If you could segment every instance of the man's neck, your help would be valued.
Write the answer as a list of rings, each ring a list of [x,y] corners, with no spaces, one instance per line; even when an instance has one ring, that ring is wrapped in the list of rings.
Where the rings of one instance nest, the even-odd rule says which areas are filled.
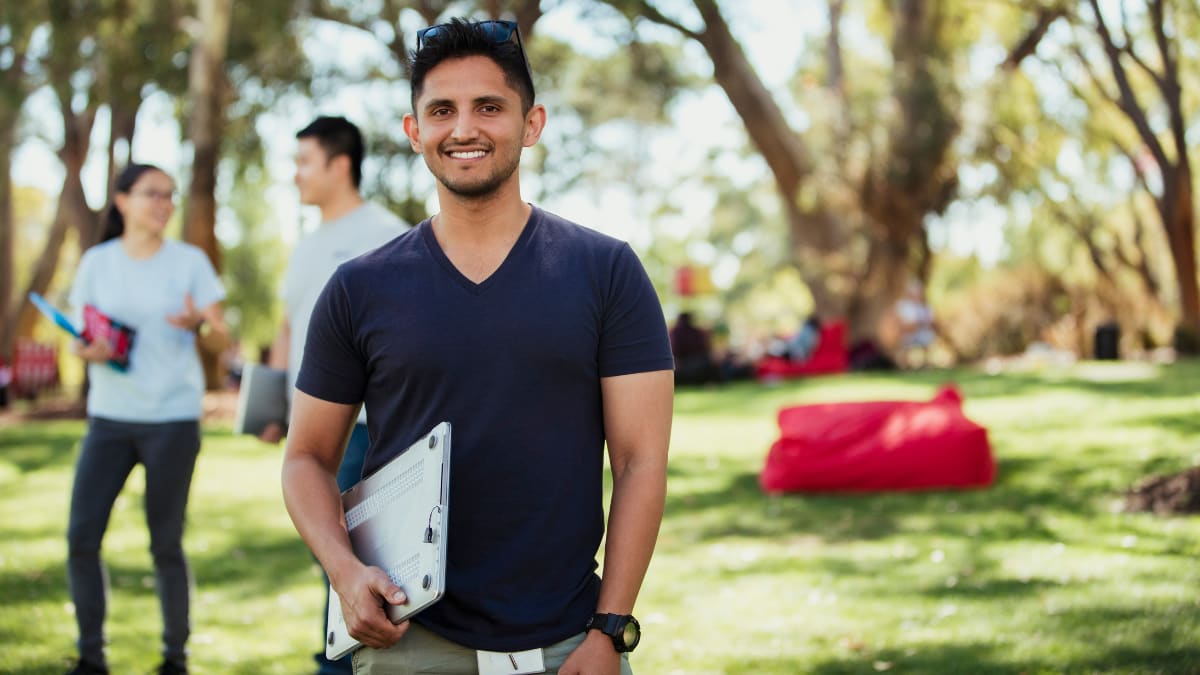
[[[485,197],[467,198],[456,195],[439,185],[439,200],[440,212],[434,217],[433,226],[440,242],[470,246],[487,246],[493,244],[510,244],[516,239],[528,220],[532,207],[521,199],[519,188],[515,186],[501,186],[497,192]]]
[[[443,186],[439,186],[439,201],[442,211],[432,219],[433,233],[443,252],[459,272],[474,283],[481,283],[495,272],[503,262],[520,236],[530,216],[532,207],[521,200],[519,189],[501,190],[485,198],[465,198],[448,193]]]
[[[360,194],[357,190],[348,190],[337,195],[324,204],[320,205],[322,223],[327,223],[340,219],[363,205],[364,201]]]

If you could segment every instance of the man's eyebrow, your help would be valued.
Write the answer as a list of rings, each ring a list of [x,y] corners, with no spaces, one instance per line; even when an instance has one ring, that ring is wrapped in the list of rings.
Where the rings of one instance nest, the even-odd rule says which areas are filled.
[[[477,97],[473,102],[477,105],[486,104],[504,104],[508,103],[508,98],[500,95],[492,95],[488,96]]]
[[[453,107],[453,102],[449,99],[432,99],[423,106],[423,109],[427,111],[440,107]]]
[[[472,102],[475,106],[486,104],[506,105],[510,102],[510,98],[500,95],[487,95],[476,97]],[[433,99],[427,102],[422,108],[427,111],[442,107],[455,107],[455,102],[447,98],[441,99]]]

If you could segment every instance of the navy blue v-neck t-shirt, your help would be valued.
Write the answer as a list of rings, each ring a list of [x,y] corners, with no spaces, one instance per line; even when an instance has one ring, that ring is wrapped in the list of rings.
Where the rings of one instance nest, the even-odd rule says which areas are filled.
[[[365,405],[371,444],[363,474],[371,473],[440,422],[447,419],[453,427],[446,596],[413,619],[447,639],[479,650],[512,651],[543,647],[583,631],[599,599],[596,554],[604,532],[602,479],[604,434],[600,378],[674,368],[660,301],[637,257],[627,244],[536,208],[500,268],[478,285],[461,274],[441,250],[428,220],[380,248],[342,265],[326,285],[312,315],[297,389],[326,401]]]

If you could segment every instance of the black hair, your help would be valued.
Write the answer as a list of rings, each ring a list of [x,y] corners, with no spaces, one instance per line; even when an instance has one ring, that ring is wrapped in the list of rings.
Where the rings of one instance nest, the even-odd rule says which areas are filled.
[[[340,155],[345,155],[350,159],[351,178],[355,189],[360,186],[362,175],[362,165],[365,153],[365,146],[363,137],[358,127],[343,117],[320,116],[296,134],[297,139],[314,138],[327,155],[327,162]]]
[[[154,171],[168,175],[164,170],[155,165],[132,163],[124,168],[118,175],[114,185],[114,194],[129,194],[133,187],[144,174]],[[125,227],[124,217],[117,207],[114,199],[106,211],[103,222],[104,228],[100,240],[100,244],[123,235]]]
[[[417,100],[422,92],[425,78],[430,70],[446,60],[471,56],[484,56],[492,60],[503,71],[507,84],[518,92],[521,98],[523,113],[527,113],[532,108],[535,98],[535,92],[526,56],[516,39],[498,43],[479,23],[462,18],[453,18],[450,22],[441,25],[437,31],[423,40],[419,50],[409,51],[409,77],[411,84],[411,103],[415,115]]]

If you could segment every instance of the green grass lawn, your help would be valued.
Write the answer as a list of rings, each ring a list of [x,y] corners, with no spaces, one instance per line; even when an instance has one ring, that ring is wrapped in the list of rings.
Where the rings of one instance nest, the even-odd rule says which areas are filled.
[[[1200,520],[1120,513],[1120,493],[1144,476],[1200,464],[1200,361],[1166,365],[1088,363],[1065,369],[992,376],[968,370],[816,378],[769,388],[748,384],[728,388],[681,391],[677,398],[667,510],[658,549],[637,607],[645,636],[632,661],[639,673],[1200,673]],[[280,449],[209,428],[193,489],[186,543],[196,580],[192,665],[196,673],[305,673],[318,639],[321,577],[290,525],[277,488]],[[782,405],[816,401],[927,398],[947,379],[961,385],[970,417],[987,426],[1000,468],[991,490],[910,494],[766,496],[757,487],[757,474],[776,432],[775,411]],[[75,630],[66,589],[64,532],[73,460],[82,422],[43,422],[0,428],[0,673],[59,674],[72,653]],[[113,673],[146,673],[156,664],[160,626],[141,507],[141,473],[137,471],[118,502],[104,547],[112,582],[109,624]]]

